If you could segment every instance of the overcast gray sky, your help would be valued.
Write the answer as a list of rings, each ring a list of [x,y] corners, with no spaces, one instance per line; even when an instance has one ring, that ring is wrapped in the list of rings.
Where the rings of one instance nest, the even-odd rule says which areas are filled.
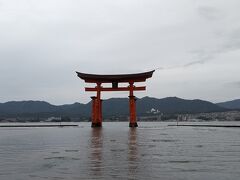
[[[44,100],[54,104],[61,104],[77,102],[85,103],[89,101],[92,94],[84,92],[85,83],[76,76],[75,71],[94,73],[128,73],[139,72],[159,68],[151,79],[147,81],[147,91],[135,93],[137,97],[150,96],[160,98],[171,96],[176,96],[188,99],[202,99],[217,102],[240,98],[240,0],[124,0],[118,1],[106,0],[0,0],[0,103],[12,100]],[[104,98],[115,97],[128,97],[127,91],[119,93],[104,93]]]

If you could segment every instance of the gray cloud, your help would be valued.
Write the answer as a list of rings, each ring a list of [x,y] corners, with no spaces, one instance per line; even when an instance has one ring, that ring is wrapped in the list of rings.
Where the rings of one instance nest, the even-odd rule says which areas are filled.
[[[70,103],[74,101],[87,102],[90,95],[83,92],[84,83],[76,77],[75,70],[92,73],[129,73],[155,69],[159,70],[147,84],[149,91],[139,96],[147,95],[159,97],[172,96],[179,96],[187,98],[200,98],[218,101],[228,98],[230,93],[233,98],[238,92],[230,92],[227,86],[222,86],[224,82],[237,81],[236,75],[239,71],[236,67],[240,66],[239,58],[240,38],[240,24],[239,1],[235,0],[223,1],[215,0],[211,1],[203,0],[198,0],[197,4],[191,0],[177,1],[133,0],[111,1],[107,0],[101,1],[96,0],[80,1],[53,0],[31,1],[21,2],[17,0],[6,1],[0,0],[0,70],[2,74],[0,78],[0,102],[11,100],[34,99],[41,99],[56,103]],[[104,94],[104,98],[112,97],[110,95]],[[116,96],[126,96],[116,92]],[[217,89],[220,94],[215,94]]]
[[[232,30],[221,37],[223,39],[221,43],[219,44],[215,44],[215,46],[211,48],[192,51],[190,52],[195,60],[184,65],[182,66],[184,67],[188,67],[193,65],[202,64],[203,64],[214,59],[218,56],[232,51],[236,51],[240,49],[240,29],[237,28],[237,29]]]
[[[235,81],[233,82],[229,82],[224,84],[224,86],[229,87],[238,88],[239,90],[240,86],[240,81]]]
[[[223,13],[219,10],[216,8],[208,6],[201,6],[203,7],[199,7],[198,10],[199,14],[203,17],[208,20],[212,20],[211,21],[220,19],[224,17]]]
[[[232,30],[228,33],[224,36],[226,36],[226,40],[225,44],[223,44],[221,48],[220,47],[218,52],[222,51],[224,52],[238,50],[240,49],[240,26],[237,28]]]
[[[207,61],[205,60],[198,60],[200,61],[195,61],[188,63],[184,65],[183,66],[183,67],[187,67],[200,64],[203,64]]]

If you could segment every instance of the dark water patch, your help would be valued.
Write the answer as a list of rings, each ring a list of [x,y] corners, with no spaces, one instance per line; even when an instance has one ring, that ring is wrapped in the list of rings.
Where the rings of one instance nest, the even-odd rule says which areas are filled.
[[[201,148],[204,146],[202,145],[197,145],[194,147]]]
[[[214,132],[218,130],[219,129],[212,128],[208,128],[210,129],[206,129],[211,132],[211,131]]]
[[[229,145],[235,147],[240,147],[240,144],[236,144],[232,145]]]
[[[79,152],[79,150],[65,150],[65,152]]]
[[[158,142],[178,142],[180,140],[168,139],[162,139]]]
[[[222,153],[239,153],[239,150],[216,150],[214,151],[211,152]],[[235,156],[234,154],[233,156]]]
[[[199,170],[197,169],[182,169],[179,171],[184,172],[199,172]]]
[[[140,154],[141,157],[145,157],[149,158],[149,156],[152,160],[153,159],[159,158],[165,156],[161,154],[156,153],[158,154],[147,154],[143,153],[145,154]],[[159,165],[161,163],[165,163],[168,161],[164,162],[166,161],[163,162],[162,160],[160,163],[159,161]]]
[[[61,160],[65,160],[67,158],[62,156],[58,156],[56,157],[51,157],[43,158],[46,160],[57,159]]]
[[[161,142],[161,140],[159,139],[153,139],[152,142]]]
[[[61,152],[50,152],[53,154],[59,154]]]
[[[61,171],[59,171],[59,173],[64,175],[68,175],[73,174],[71,172]]]
[[[1,173],[0,172],[0,176],[11,175],[11,173],[5,173],[7,172],[3,173],[5,172]],[[1,178],[0,177],[0,179],[1,179]]]
[[[29,175],[29,177],[33,178],[37,178],[39,176],[35,175]]]
[[[164,155],[160,154],[153,154],[153,156],[159,156],[159,157]]]
[[[150,141],[155,142],[178,142],[180,140],[170,139],[153,139]]]
[[[196,161],[182,160],[175,160],[171,161],[168,161],[168,163],[173,163],[180,164],[193,163],[199,163],[202,161]]]
[[[126,150],[124,149],[112,149],[109,151],[116,152],[124,152]]]
[[[44,164],[43,163],[42,168],[46,169],[45,168],[49,169],[55,167],[57,165],[55,164]]]
[[[157,146],[155,145],[148,145],[149,148],[153,148]]]
[[[28,176],[32,178],[43,179],[51,179],[51,177],[44,176],[30,175]]]
[[[69,168],[57,168],[60,170],[64,170],[65,171],[69,170]]]

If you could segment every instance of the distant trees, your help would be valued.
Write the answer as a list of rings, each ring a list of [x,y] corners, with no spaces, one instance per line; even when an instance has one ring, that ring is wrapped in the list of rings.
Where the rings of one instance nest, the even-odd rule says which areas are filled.
[[[236,117],[235,120],[236,121],[240,121],[240,117]]]
[[[61,121],[64,122],[71,122],[71,118],[67,116],[63,116],[62,118],[61,116]]]

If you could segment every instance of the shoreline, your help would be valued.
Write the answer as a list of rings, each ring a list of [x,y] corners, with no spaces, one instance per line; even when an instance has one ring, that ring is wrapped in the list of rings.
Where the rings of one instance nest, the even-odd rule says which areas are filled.
[[[11,127],[76,127],[80,126],[76,124],[68,125],[59,125],[61,124],[57,125],[52,125],[54,124],[51,125],[37,124],[33,125],[0,125],[0,128]]]

